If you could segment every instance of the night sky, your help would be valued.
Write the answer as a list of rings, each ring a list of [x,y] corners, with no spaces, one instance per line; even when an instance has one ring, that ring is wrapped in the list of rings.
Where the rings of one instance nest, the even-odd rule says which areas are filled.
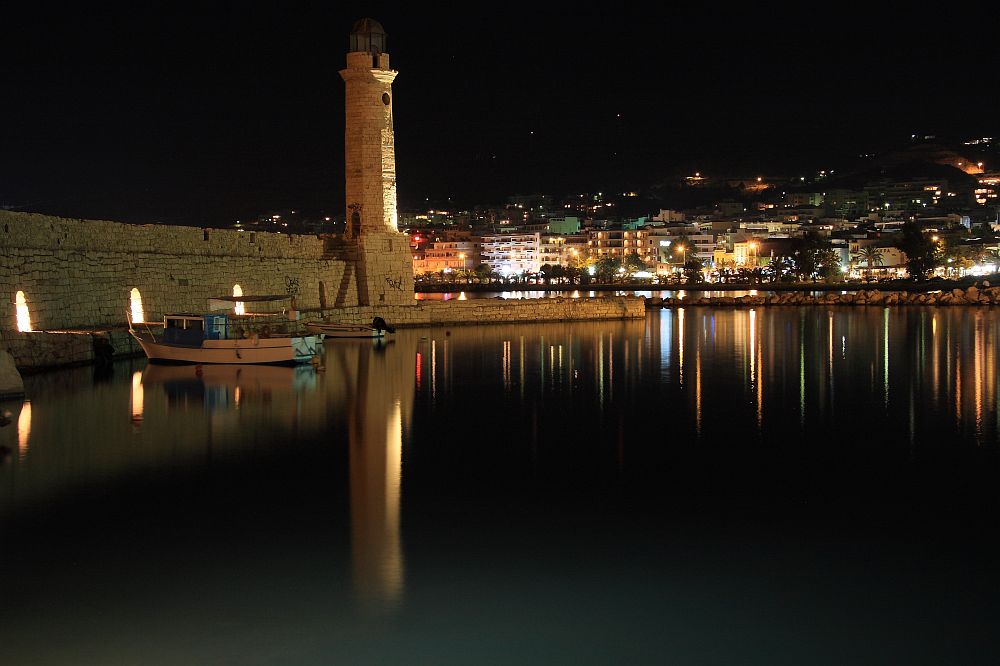
[[[369,15],[384,24],[396,78],[394,103],[400,206],[491,203],[515,192],[563,193],[643,187],[689,171],[735,174],[807,173],[850,154],[889,146],[914,132],[960,137],[998,134],[995,38],[975,28],[993,22],[987,15],[909,16],[852,11],[828,17],[817,4],[791,15],[765,4],[739,16],[707,4],[703,13],[666,6],[659,12],[586,11],[579,5],[547,10],[469,3],[449,10],[413,2],[402,8],[375,3],[113,3],[61,4],[0,9],[4,32],[0,73],[0,205],[65,215],[139,222],[223,225],[254,214],[293,207],[341,212],[343,205],[343,84],[336,72],[344,66],[347,37],[354,20]]]

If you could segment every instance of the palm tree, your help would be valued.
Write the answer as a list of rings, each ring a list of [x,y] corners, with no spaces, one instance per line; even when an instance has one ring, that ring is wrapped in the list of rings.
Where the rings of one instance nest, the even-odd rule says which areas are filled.
[[[490,281],[493,272],[491,268],[488,264],[483,263],[476,266],[475,270],[475,274],[478,279],[482,282],[488,283]]]
[[[773,257],[768,264],[769,273],[770,272],[772,281],[779,281],[784,277],[787,267],[783,258],[779,256],[780,257]]]
[[[622,265],[625,269],[627,276],[631,278],[632,274],[646,269],[646,265],[642,259],[635,251],[627,255]]]
[[[618,270],[621,266],[621,261],[611,256],[606,256],[599,259],[595,265],[595,272],[598,277],[606,283],[610,283],[617,274]]]
[[[871,276],[871,269],[876,265],[880,266],[883,265],[883,248],[872,246],[867,246],[858,250],[854,259],[860,263],[864,263],[866,267],[866,271],[869,277]]]

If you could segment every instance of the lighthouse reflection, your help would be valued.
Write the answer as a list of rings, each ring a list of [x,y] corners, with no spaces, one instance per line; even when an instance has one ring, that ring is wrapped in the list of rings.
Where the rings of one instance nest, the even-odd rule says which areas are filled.
[[[414,397],[416,338],[410,335],[400,335],[389,344],[344,340],[328,341],[325,348],[326,374],[344,379],[338,390],[346,407],[349,441],[349,466],[351,521],[352,569],[354,588],[362,605],[371,610],[387,610],[398,606],[403,594],[405,571],[403,549],[400,533],[400,501],[404,427],[411,423]]]

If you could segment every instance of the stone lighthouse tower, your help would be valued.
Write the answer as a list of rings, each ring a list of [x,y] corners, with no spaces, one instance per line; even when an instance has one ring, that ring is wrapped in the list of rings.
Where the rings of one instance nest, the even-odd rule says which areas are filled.
[[[408,305],[413,303],[413,272],[408,237],[397,229],[396,179],[393,124],[393,95],[391,85],[398,72],[389,68],[389,55],[386,51],[387,34],[377,21],[366,18],[356,22],[350,34],[346,69],[339,72],[345,83],[346,232],[344,241],[357,248],[356,269],[359,305],[399,304]]]

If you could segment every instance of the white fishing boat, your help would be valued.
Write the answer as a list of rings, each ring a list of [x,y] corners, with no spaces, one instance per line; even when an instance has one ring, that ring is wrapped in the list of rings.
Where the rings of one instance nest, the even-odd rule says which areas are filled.
[[[232,314],[184,314],[165,314],[162,325],[129,322],[130,332],[151,361],[169,363],[218,364],[292,364],[309,362],[322,348],[321,337],[304,331],[284,313]],[[219,302],[233,307],[236,303],[271,301],[289,298],[283,297],[249,297],[212,299],[215,307]]]
[[[370,325],[357,325],[353,324],[317,322],[305,324],[306,330],[314,334],[330,338],[384,338],[387,333],[394,333],[395,329],[387,324],[382,318],[376,317]]]

